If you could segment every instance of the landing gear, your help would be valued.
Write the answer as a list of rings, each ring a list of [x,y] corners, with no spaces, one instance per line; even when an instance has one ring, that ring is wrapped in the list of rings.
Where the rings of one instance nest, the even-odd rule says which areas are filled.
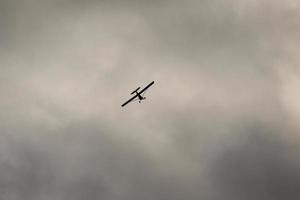
[[[146,97],[144,97],[138,101],[140,102],[138,103],[141,103],[141,101],[146,99]]]

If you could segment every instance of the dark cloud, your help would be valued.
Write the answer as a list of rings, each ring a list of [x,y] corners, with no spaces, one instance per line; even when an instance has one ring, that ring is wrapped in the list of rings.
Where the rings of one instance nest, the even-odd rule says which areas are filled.
[[[249,133],[242,132],[239,134],[246,134],[239,143],[224,149],[215,163],[211,171],[215,179],[216,191],[220,190],[233,199],[298,199],[300,194],[298,189],[300,182],[300,178],[297,174],[300,164],[298,157],[297,156],[300,149],[279,138],[276,131],[265,130],[269,128],[253,126],[249,131]]]
[[[298,88],[300,81],[298,69],[298,18],[299,4],[295,1],[200,1],[151,1],[122,0],[104,1],[87,0],[38,0],[18,1],[0,0],[0,157],[0,199],[12,200],[25,199],[58,199],[105,199],[110,200],[165,199],[298,199],[299,177],[298,143],[299,117]],[[147,94],[147,101],[142,104],[132,104],[122,110],[120,106],[128,97],[131,90],[152,80],[157,82]]]

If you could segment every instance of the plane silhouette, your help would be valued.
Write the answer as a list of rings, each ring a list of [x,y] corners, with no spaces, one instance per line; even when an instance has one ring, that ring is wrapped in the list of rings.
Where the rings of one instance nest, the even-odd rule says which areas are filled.
[[[141,101],[146,99],[146,97],[142,96],[142,92],[143,93],[150,87],[154,84],[154,81],[152,81],[152,82],[148,84],[145,88],[140,91],[137,91],[141,88],[139,87],[131,93],[131,95],[135,94],[135,96],[134,96],[123,104],[121,106],[123,107],[135,99],[138,98],[140,104],[141,102]]]

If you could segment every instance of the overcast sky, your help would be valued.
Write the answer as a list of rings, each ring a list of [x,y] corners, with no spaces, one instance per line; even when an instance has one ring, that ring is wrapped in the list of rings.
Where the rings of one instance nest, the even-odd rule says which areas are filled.
[[[11,200],[166,200],[278,200],[300,199],[300,134],[300,57],[300,3],[296,0],[151,0],[0,0],[0,199]],[[130,93],[139,86],[143,87],[154,79],[155,83],[145,94],[147,98],[143,103],[131,103],[122,109],[121,105],[130,97]]]

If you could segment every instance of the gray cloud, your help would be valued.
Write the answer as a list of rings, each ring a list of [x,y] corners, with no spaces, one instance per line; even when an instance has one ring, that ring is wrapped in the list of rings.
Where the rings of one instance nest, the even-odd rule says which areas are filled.
[[[48,200],[79,199],[238,199],[298,199],[299,178],[297,174],[299,170],[298,147],[299,114],[298,87],[300,80],[298,66],[299,4],[295,1],[193,1],[117,1],[83,1],[79,0],[41,1],[30,0],[25,2],[0,0],[0,109],[0,175],[0,197],[7,200],[30,199]],[[156,81],[143,104],[131,104],[123,110],[120,106],[128,97],[131,90],[152,80]]]

